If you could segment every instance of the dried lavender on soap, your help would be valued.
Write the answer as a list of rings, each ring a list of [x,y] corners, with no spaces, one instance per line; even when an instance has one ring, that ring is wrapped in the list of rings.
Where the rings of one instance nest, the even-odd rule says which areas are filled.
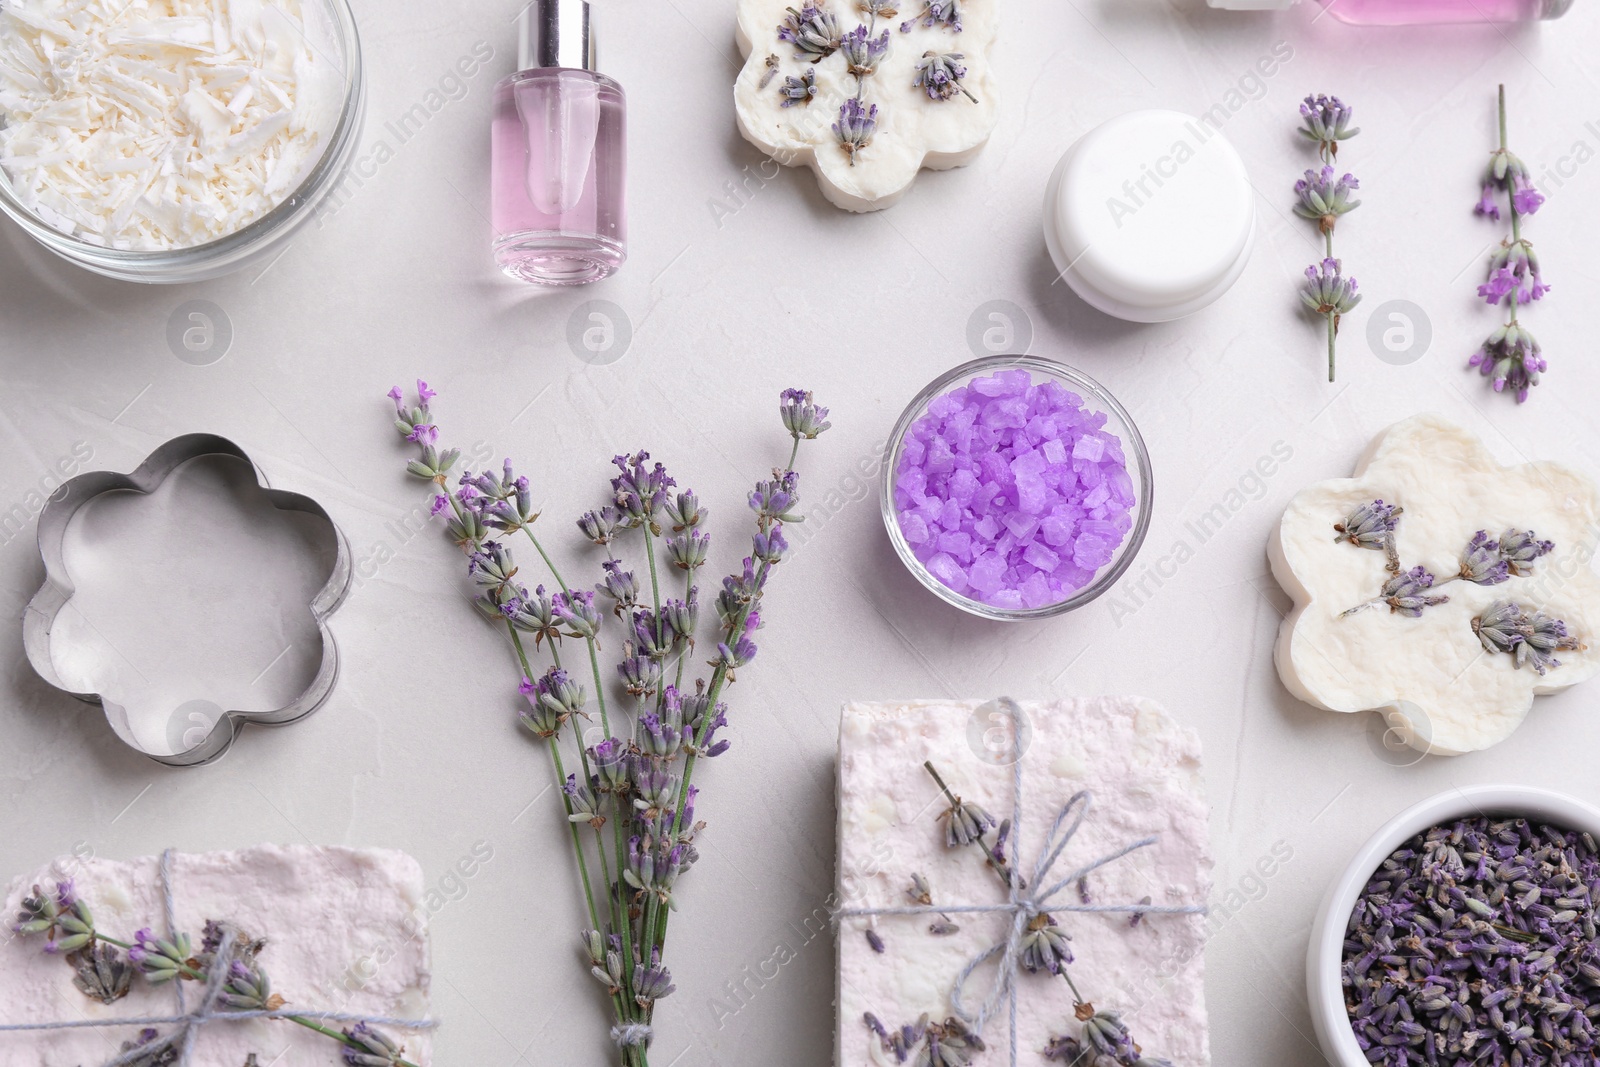
[[[828,414],[805,390],[784,390],[778,412],[793,445],[786,464],[755,486],[747,500],[756,522],[751,551],[715,596],[716,623],[707,677],[685,684],[699,640],[700,594],[697,573],[708,560],[707,509],[645,452],[617,456],[606,504],[579,517],[576,528],[602,552],[601,579],[592,589],[569,585],[536,533],[530,481],[506,461],[503,472],[453,471],[461,454],[438,447],[439,431],[430,407],[436,394],[419,380],[414,403],[394,388],[398,431],[420,451],[406,470],[438,487],[431,512],[445,518],[449,538],[464,551],[478,609],[507,635],[515,652],[524,706],[518,712],[522,725],[549,748],[590,924],[580,937],[584,963],[610,1000],[614,1021],[609,1034],[623,1067],[647,1067],[655,1004],[675,991],[663,957],[671,910],[678,908],[677,881],[697,860],[695,840],[706,824],[693,820],[698,788],[691,783],[699,759],[720,756],[730,745],[716,733],[728,722],[723,690],[754,657],[765,585],[789,549],[782,528],[798,520],[798,448],[829,429]],[[554,587],[528,586],[506,541],[525,535]],[[620,545],[637,536],[647,567],[645,582],[618,557]],[[620,629],[613,675],[601,671],[602,636]],[[592,721],[591,706],[604,739],[586,746],[574,718]]]

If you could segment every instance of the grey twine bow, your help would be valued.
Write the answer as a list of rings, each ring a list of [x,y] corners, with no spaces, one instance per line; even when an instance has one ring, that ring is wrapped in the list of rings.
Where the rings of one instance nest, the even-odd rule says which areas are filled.
[[[182,980],[173,981],[179,1013],[165,1016],[85,1020],[47,1023],[0,1024],[0,1032],[56,1031],[95,1028],[151,1028],[171,1025],[179,1028],[158,1041],[131,1047],[105,1063],[102,1067],[128,1067],[168,1048],[177,1050],[176,1067],[187,1067],[198,1032],[207,1024],[216,1020],[277,1019],[297,1018],[321,1023],[344,1022],[391,1026],[399,1029],[422,1030],[437,1028],[437,1022],[427,1019],[408,1019],[343,1013],[270,1010],[218,1010],[233,960],[236,935],[232,928],[226,930],[217,950],[199,1003],[193,1011],[188,1010]],[[159,873],[167,938],[172,939],[175,932],[175,911],[172,887],[172,849],[165,850],[160,858]]]
[[[1094,871],[1158,841],[1158,835],[1146,836],[1075,870],[1047,886],[1045,881],[1092,808],[1092,793],[1085,789],[1073,795],[1057,813],[1025,888],[1014,872],[1009,879],[1008,901],[991,905],[922,905],[876,908],[848,908],[837,911],[837,918],[964,913],[1010,913],[1011,922],[1007,937],[974,956],[957,975],[951,994],[951,1004],[957,1014],[981,1040],[985,1025],[1004,999],[1009,1008],[1009,1059],[1012,1067],[1018,1063],[1017,982],[1022,943],[1030,921],[1044,912],[1116,913],[1127,914],[1206,914],[1205,906],[1119,905],[1052,903],[1054,897],[1070,885]],[[1012,871],[1019,856],[1023,807],[1023,782],[1021,768],[1022,711],[1013,699],[1002,696],[999,701],[1013,721],[1013,807],[1010,842]],[[990,993],[976,1013],[966,1008],[964,987],[975,971],[998,955],[998,974]]]

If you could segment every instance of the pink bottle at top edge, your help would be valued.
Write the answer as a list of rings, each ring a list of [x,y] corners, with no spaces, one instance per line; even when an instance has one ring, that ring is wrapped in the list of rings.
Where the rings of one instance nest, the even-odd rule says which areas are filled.
[[[1559,18],[1570,9],[1573,0],[1316,0],[1333,17],[1350,24],[1387,26],[1456,23],[1514,23]],[[1209,6],[1234,10],[1270,10],[1287,8],[1299,0],[1208,0]]]
[[[614,274],[626,259],[625,163],[625,96],[618,83],[597,71],[587,0],[534,0],[518,18],[518,70],[495,87],[492,135],[492,213],[495,260],[506,274],[519,280],[541,285],[579,285]]]

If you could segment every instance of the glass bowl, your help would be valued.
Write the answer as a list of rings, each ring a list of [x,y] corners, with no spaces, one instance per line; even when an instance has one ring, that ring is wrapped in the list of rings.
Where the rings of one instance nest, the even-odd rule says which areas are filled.
[[[1055,617],[1091,602],[1111,587],[1132,563],[1142,545],[1150,524],[1153,496],[1152,470],[1146,444],[1125,408],[1106,389],[1085,374],[1054,360],[1034,355],[998,355],[971,361],[942,374],[921,390],[901,415],[891,435],[881,494],[881,513],[890,539],[901,560],[919,581],[942,600],[974,615],[1001,622]],[[1104,429],[1121,440],[1135,500],[1130,515],[1133,524],[1106,564],[1099,568],[1088,583],[1061,601],[1031,607],[1009,608],[974,599],[944,584],[919,560],[901,528],[894,500],[905,441],[913,424],[926,413],[933,399],[975,378],[1014,368],[1028,370],[1033,385],[1052,380],[1083,399],[1085,410],[1106,414]]]
[[[227,236],[200,245],[157,251],[116,250],[61,232],[20,201],[8,177],[0,167],[0,209],[43,246],[71,263],[107,277],[146,283],[173,284],[200,281],[228,274],[275,255],[341,183],[359,141],[365,102],[364,70],[357,26],[347,0],[306,0],[303,6],[308,27],[314,35],[312,45],[322,59],[335,63],[345,92],[336,115],[331,112],[323,125],[324,149],[292,195],[256,221]]]

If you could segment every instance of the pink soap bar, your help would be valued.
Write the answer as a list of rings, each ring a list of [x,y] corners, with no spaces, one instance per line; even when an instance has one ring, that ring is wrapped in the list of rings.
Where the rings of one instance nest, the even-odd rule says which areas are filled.
[[[1028,370],[1014,369],[976,378],[935,398],[907,432],[896,473],[894,504],[900,528],[915,556],[938,581],[960,594],[1006,609],[1045,607],[1070,598],[1112,560],[1131,528],[1135,493],[1120,439],[1106,430],[1107,415],[1086,409],[1082,398],[1054,381],[1033,382]]]
[[[1052,900],[1065,905],[1140,903],[1177,908],[1206,903],[1212,881],[1207,812],[1199,739],[1151,701],[1128,696],[1020,702],[1028,725],[1022,760],[1021,864],[1031,873],[1055,816],[1080,789],[1092,792],[1092,808],[1053,868],[1057,879],[1148,834],[1155,843],[1093,872],[1082,888],[1072,884]],[[922,764],[929,760],[955,793],[1000,820],[1014,813],[1013,768],[1001,760],[1013,735],[992,704],[976,699],[847,704],[842,713],[838,757],[838,900],[842,910],[860,912],[907,905],[914,875],[922,876],[934,906],[996,905],[1008,896],[977,845],[948,848],[940,816],[948,805]],[[1117,1011],[1146,1055],[1183,1067],[1210,1065],[1203,951],[1207,943],[1246,903],[1236,887],[1213,900],[1213,915],[1149,915],[1134,925],[1126,914],[1049,911],[1071,941],[1068,972],[1085,998],[1102,1010]],[[868,1013],[890,1032],[927,1017],[940,1023],[955,1012],[951,996],[958,974],[974,957],[1005,938],[1009,923],[1005,914],[950,911],[950,925],[935,927],[940,915],[846,915],[839,923],[836,1067],[914,1067],[926,1046],[918,1043],[901,1062],[865,1021]],[[1018,1064],[1022,1067],[1068,1067],[1072,1059],[1047,1060],[1043,1054],[1053,1037],[1079,1034],[1071,988],[1060,977],[1023,971],[1018,976]],[[971,1067],[1007,1067],[1009,1012],[1002,1007],[982,1033],[988,1049]],[[1274,875],[1290,854],[1273,847],[1246,876],[1257,883]],[[967,993],[968,1006],[988,995],[996,973],[992,963],[974,973]]]

